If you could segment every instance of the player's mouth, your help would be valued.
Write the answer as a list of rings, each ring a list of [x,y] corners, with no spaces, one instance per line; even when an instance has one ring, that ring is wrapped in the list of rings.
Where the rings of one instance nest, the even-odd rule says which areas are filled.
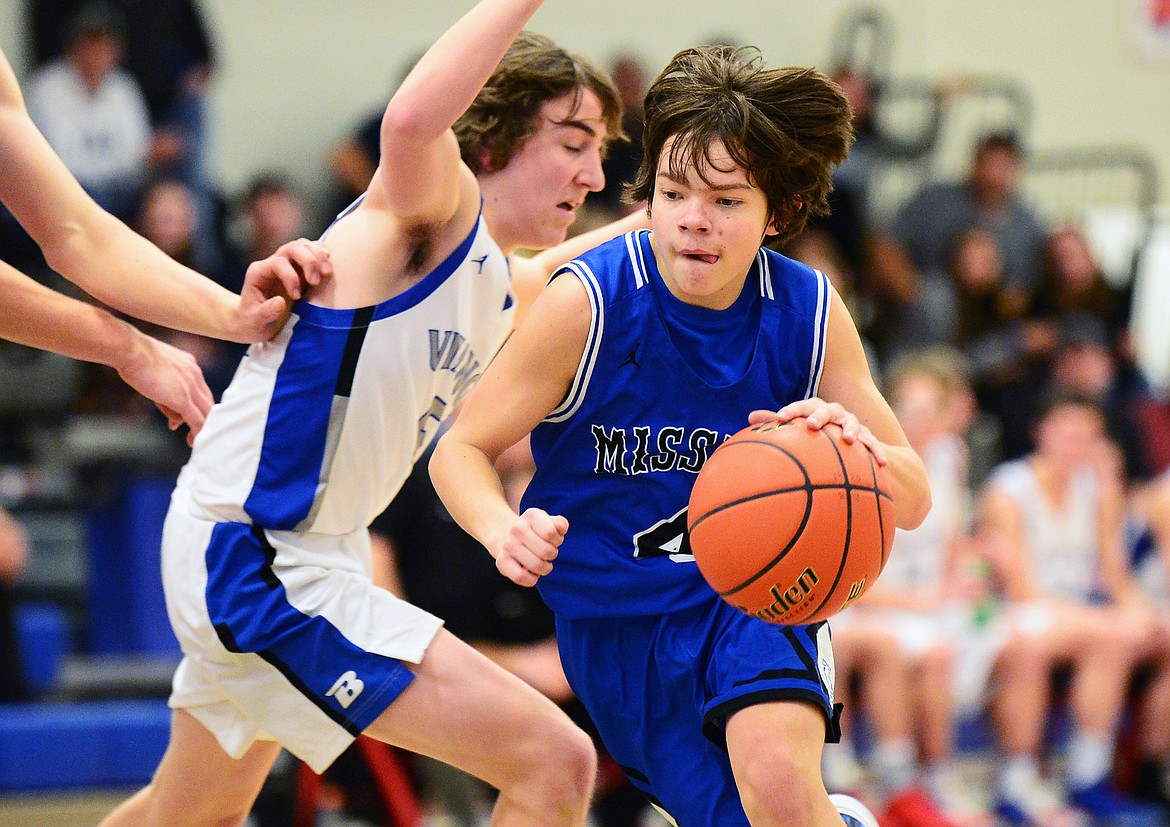
[[[564,201],[557,205],[558,209],[569,213],[575,215],[582,203],[579,202]]]
[[[685,258],[692,261],[708,264],[715,264],[719,259],[720,256],[700,250],[685,249],[680,251],[680,255]]]

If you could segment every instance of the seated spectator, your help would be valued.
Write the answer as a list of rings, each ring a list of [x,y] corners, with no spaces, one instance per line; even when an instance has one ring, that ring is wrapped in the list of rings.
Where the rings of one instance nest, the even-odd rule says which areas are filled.
[[[1122,544],[1123,484],[1117,450],[1107,441],[1103,416],[1091,400],[1066,394],[1053,394],[1035,417],[1035,449],[1026,457],[1003,464],[993,472],[983,493],[978,531],[1000,551],[993,558],[1006,602],[1007,640],[997,659],[993,679],[993,718],[1004,758],[996,787],[997,813],[1010,824],[1042,823],[1047,802],[1040,764],[1054,668],[1071,669],[1069,704],[1074,722],[1063,785],[1068,802],[1096,819],[1150,819],[1155,815],[1114,788],[1110,781],[1116,734],[1130,678],[1151,631],[1152,617],[1129,571]]]
[[[265,257],[286,242],[305,233],[305,203],[286,179],[277,174],[263,173],[252,179],[244,194],[228,233],[231,237],[229,262],[225,268],[224,285],[233,290],[239,291],[248,264],[260,250],[269,250],[260,257]]]
[[[207,194],[206,99],[214,62],[212,44],[198,0],[104,0],[121,18],[124,25],[124,67],[141,88],[151,123],[150,159],[153,173],[177,177],[193,189],[201,202]],[[34,64],[39,66],[59,57],[64,50],[67,34],[61,26],[90,0],[26,0],[27,17]]]
[[[1145,594],[1156,607],[1157,621],[1148,654],[1148,664],[1153,674],[1138,701],[1136,721],[1137,741],[1133,792],[1139,798],[1161,804],[1170,820],[1170,473],[1164,473],[1149,484],[1138,489],[1133,498],[1133,515],[1138,537],[1135,552],[1135,572]]]
[[[0,702],[27,701],[31,695],[23,677],[19,641],[15,624],[15,601],[13,593],[13,584],[24,568],[28,557],[28,538],[20,524],[4,509],[0,507],[0,664],[4,665],[0,670]]]
[[[194,190],[178,178],[165,177],[154,180],[144,189],[139,205],[136,228],[142,235],[179,263],[206,274],[222,285],[236,292],[243,286],[243,276],[232,282],[225,277],[225,259],[216,241],[199,230],[197,197]],[[152,335],[195,356],[216,399],[220,398],[247,346],[160,328],[151,330]]]
[[[1109,332],[1105,322],[1093,315],[1079,314],[1061,317],[1052,327],[1059,341],[1050,361],[1050,380],[1055,387],[1093,400],[1104,414],[1108,435],[1121,450],[1124,463],[1125,482],[1129,483],[1147,480],[1153,475],[1150,467],[1146,433],[1138,412],[1149,398],[1145,385],[1135,371],[1126,371],[1110,344]]]
[[[135,196],[147,175],[150,134],[149,118],[140,88],[132,77],[120,67],[124,38],[124,22],[108,4],[96,2],[84,5],[70,21],[65,56],[35,71],[26,87],[26,104],[31,117],[70,171],[99,205],[120,218],[129,218]]]
[[[625,186],[635,179],[642,157],[643,103],[649,80],[644,59],[628,52],[617,57],[610,63],[610,73],[621,97],[623,110],[622,130],[626,138],[612,142],[602,163],[606,186],[600,191],[589,195],[586,200],[586,209],[600,211],[595,217],[596,223],[607,223],[631,212],[632,207],[622,199]]]
[[[947,271],[961,236],[973,228],[981,229],[995,237],[1002,261],[1003,279],[1001,289],[1004,310],[1014,316],[1021,314],[1039,285],[1044,233],[1040,219],[1024,204],[1018,191],[1022,163],[1022,150],[1015,136],[1009,133],[993,133],[982,138],[975,148],[970,169],[965,181],[929,183],[901,207],[888,231],[880,233],[872,248],[873,284],[893,305],[906,305],[921,299],[923,273]],[[885,342],[897,341],[897,331],[877,335],[880,350]]]
[[[1104,328],[1108,346],[1122,349],[1126,347],[1122,341],[1127,335],[1131,297],[1128,291],[1111,285],[1105,278],[1094,257],[1085,234],[1079,227],[1067,225],[1048,236],[1044,249],[1042,278],[1026,315],[1035,321],[1058,325],[1062,318],[1073,316],[1090,316],[1099,320]]]
[[[832,620],[834,658],[842,685],[853,672],[860,674],[860,701],[876,737],[871,763],[885,809],[883,822],[909,827],[942,827],[954,823],[945,810],[956,808],[952,737],[954,701],[953,683],[958,634],[973,612],[962,578],[968,520],[967,463],[962,434],[970,420],[969,394],[957,354],[938,350],[909,357],[894,367],[890,384],[890,402],[909,440],[926,465],[932,493],[933,509],[918,529],[897,532],[889,561],[881,576],[861,600]],[[825,746],[826,784],[839,788],[849,786],[852,745],[847,737],[840,746]],[[851,715],[842,717],[843,729],[849,732]]]

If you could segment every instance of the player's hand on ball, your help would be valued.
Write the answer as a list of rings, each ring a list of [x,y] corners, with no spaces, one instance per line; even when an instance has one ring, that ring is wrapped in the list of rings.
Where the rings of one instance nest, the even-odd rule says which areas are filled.
[[[812,397],[789,404],[776,412],[765,410],[753,411],[749,416],[749,424],[756,425],[778,420],[783,423],[804,417],[810,430],[818,430],[831,423],[841,427],[843,441],[849,444],[859,441],[871,452],[879,465],[884,466],[888,464],[888,458],[885,452],[883,443],[852,413],[847,410],[839,403],[826,401],[817,397]]]
[[[550,515],[541,509],[529,508],[513,524],[503,539],[496,557],[496,566],[501,573],[517,584],[528,587],[534,586],[540,578],[552,571],[553,564],[568,528],[568,519],[559,515]]]

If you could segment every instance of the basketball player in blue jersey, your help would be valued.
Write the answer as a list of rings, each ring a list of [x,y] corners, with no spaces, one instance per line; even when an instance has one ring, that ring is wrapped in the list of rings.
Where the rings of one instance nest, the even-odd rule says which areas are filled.
[[[804,418],[809,428],[840,424],[846,440],[862,442],[890,474],[898,526],[918,525],[930,506],[924,469],[871,378],[856,330],[841,300],[822,273],[760,247],[768,236],[791,237],[812,213],[825,212],[831,169],[845,157],[851,136],[849,110],[838,88],[813,69],[766,69],[755,50],[714,47],[682,51],[653,83],[646,97],[645,159],[630,195],[649,204],[651,231],[635,231],[590,251],[561,269],[476,388],[430,462],[435,485],[455,519],[492,552],[501,573],[524,585],[538,584],[557,617],[557,637],[566,673],[613,755],[634,782],[682,827],[877,825],[870,813],[853,799],[830,799],[820,777],[821,747],[837,733],[830,634],[825,624],[781,628],[731,609],[707,586],[687,550],[686,507],[695,475],[717,444],[749,423]],[[537,470],[518,515],[504,499],[492,461],[530,431]]]
[[[273,256],[249,267],[242,297],[174,261],[99,206],[84,191],[29,118],[14,71],[0,51],[0,158],[5,159],[0,179],[0,199],[40,247],[51,267],[100,301],[131,316],[176,329],[243,343],[272,339],[288,316],[289,298],[298,298],[304,286],[314,284],[329,273],[329,260],[321,244],[302,240],[285,245]],[[113,367],[127,383],[155,403],[166,416],[172,429],[187,423],[192,438],[201,428],[213,399],[194,358],[149,336],[99,308],[48,289],[4,262],[0,262],[0,338]]]
[[[335,221],[324,237],[335,276],[295,306],[289,322],[274,342],[253,348],[209,417],[178,483],[164,529],[163,576],[171,621],[185,655],[173,679],[171,743],[151,784],[111,814],[105,825],[237,825],[243,822],[282,745],[320,773],[361,733],[456,766],[500,789],[492,824],[516,827],[584,824],[596,768],[594,745],[552,702],[442,629],[440,620],[372,585],[368,523],[387,506],[444,419],[504,343],[519,312],[555,268],[600,240],[580,237],[558,249],[588,192],[602,188],[601,151],[621,125],[617,91],[595,66],[522,29],[541,0],[481,0],[417,62],[383,114],[379,165],[367,192]],[[520,247],[546,250],[532,259],[508,258]]]

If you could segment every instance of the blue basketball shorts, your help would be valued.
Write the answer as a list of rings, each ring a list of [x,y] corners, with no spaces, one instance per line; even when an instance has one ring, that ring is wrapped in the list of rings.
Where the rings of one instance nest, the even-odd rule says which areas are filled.
[[[838,711],[833,702],[834,666],[827,624],[788,627],[770,624],[744,614],[713,595],[707,604],[662,616],[557,620],[557,636],[564,668],[572,688],[587,709],[608,750],[634,783],[683,827],[749,827],[735,783],[726,746],[725,725],[732,713],[756,704],[777,701],[810,703],[825,715],[827,743],[839,740]]]

